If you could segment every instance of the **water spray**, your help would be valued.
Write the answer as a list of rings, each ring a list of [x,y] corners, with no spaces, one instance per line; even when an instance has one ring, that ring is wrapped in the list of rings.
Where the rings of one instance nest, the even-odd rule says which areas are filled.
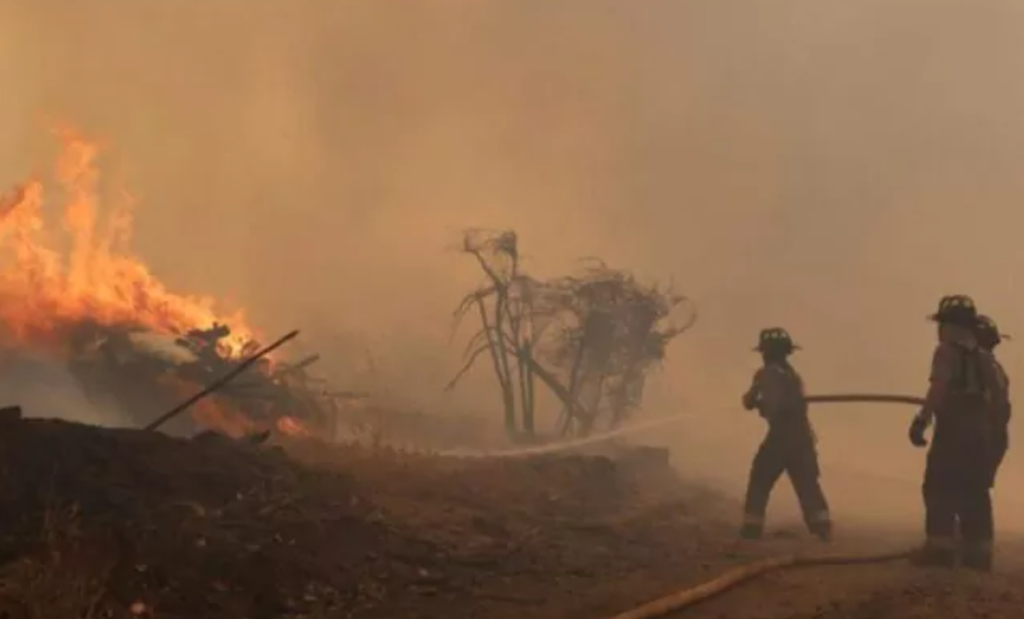
[[[467,458],[517,458],[551,454],[596,444],[659,427],[706,415],[710,413],[699,414],[692,412],[674,414],[629,425],[597,435],[584,438],[543,445],[496,451],[455,449],[438,452],[440,456]],[[884,403],[923,406],[925,402],[923,398],[903,395],[868,393],[847,393],[843,394],[827,394],[806,396],[805,401],[809,404],[871,403]],[[738,405],[717,407],[711,414],[735,411]]]

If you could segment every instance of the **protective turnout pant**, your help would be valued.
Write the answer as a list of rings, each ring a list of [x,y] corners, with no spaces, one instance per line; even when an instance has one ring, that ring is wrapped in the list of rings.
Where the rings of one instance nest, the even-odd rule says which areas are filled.
[[[991,448],[993,452],[992,457],[993,464],[991,477],[989,483],[989,488],[994,487],[997,474],[1000,467],[1006,455],[1009,446],[1008,442],[1007,429],[1003,428],[995,433],[995,438]]]
[[[797,495],[806,525],[812,533],[827,540],[831,534],[831,522],[828,504],[819,481],[820,473],[814,441],[810,433],[779,434],[770,431],[758,450],[751,467],[745,503],[743,528],[741,532],[744,537],[753,538],[759,537],[763,532],[766,511],[772,489],[782,474],[787,474]]]
[[[936,441],[928,455],[923,488],[925,511],[926,545],[923,560],[928,563],[942,565],[954,565],[958,553],[965,566],[985,570],[992,569],[993,514],[990,490],[992,478],[993,458],[984,445],[953,445]]]

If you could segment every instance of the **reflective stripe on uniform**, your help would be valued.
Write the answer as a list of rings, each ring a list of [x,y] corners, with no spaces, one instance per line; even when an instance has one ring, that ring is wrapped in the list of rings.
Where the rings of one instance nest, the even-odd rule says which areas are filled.
[[[809,514],[807,517],[807,521],[811,523],[823,523],[830,522],[830,514],[828,510],[822,510]]]

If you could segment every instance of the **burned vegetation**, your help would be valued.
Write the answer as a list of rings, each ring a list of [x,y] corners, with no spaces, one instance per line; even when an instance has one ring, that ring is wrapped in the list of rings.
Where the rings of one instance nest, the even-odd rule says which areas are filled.
[[[99,411],[119,410],[132,429],[113,429],[47,419],[25,419],[17,408],[0,409],[0,509],[5,515],[5,535],[0,536],[0,616],[16,619],[66,619],[70,617],[294,618],[477,617],[532,619],[597,615],[654,595],[683,574],[698,575],[708,564],[687,558],[704,549],[688,510],[711,505],[709,495],[678,484],[666,458],[635,458],[637,450],[511,459],[440,458],[423,449],[476,445],[464,419],[383,409],[371,403],[373,394],[336,390],[313,374],[320,356],[259,355],[297,332],[266,345],[240,313],[226,317],[210,299],[173,292],[154,276],[117,231],[130,216],[100,217],[95,146],[73,133],[63,134],[57,193],[31,181],[0,203],[0,354],[29,382],[58,373],[66,389],[67,368]],[[683,299],[596,262],[573,276],[542,282],[521,273],[515,234],[471,233],[464,248],[484,270],[488,284],[467,296],[456,315],[458,321],[475,311],[482,327],[470,342],[464,373],[479,359],[489,358],[500,386],[506,425],[512,436],[584,435],[620,423],[639,407],[645,378],[664,356],[668,343],[693,322],[692,307]],[[68,196],[64,221],[80,224],[68,230],[45,225],[44,196]],[[29,415],[75,414],[73,410],[25,407]],[[401,426],[414,450],[403,450],[395,435]],[[553,432],[545,429],[562,410]],[[628,525],[629,537],[614,533]]]
[[[188,435],[213,430],[236,438],[275,431],[293,435],[333,437],[345,403],[367,397],[365,393],[329,390],[325,380],[311,375],[308,369],[320,359],[319,354],[309,355],[294,362],[272,361],[258,354],[262,345],[253,339],[229,346],[230,327],[216,323],[208,329],[192,329],[179,335],[167,335],[130,325],[105,325],[84,321],[75,325],[66,343],[67,366],[82,386],[87,397],[96,405],[117,408],[143,426],[152,425],[156,413],[173,407],[187,397],[233,373],[238,376],[206,397],[195,402],[192,414],[168,416],[159,429],[174,435]],[[238,366],[252,359],[244,368]]]
[[[554,431],[558,437],[586,436],[598,428],[615,428],[641,407],[645,378],[664,359],[669,342],[695,324],[696,312],[692,302],[669,287],[642,283],[625,271],[614,269],[598,260],[585,260],[579,273],[543,281],[522,272],[517,233],[513,231],[490,232],[473,229],[464,234],[462,250],[475,260],[486,276],[485,284],[465,296],[454,312],[455,330],[470,316],[475,316],[480,326],[470,338],[465,351],[465,363],[446,388],[451,390],[481,358],[488,359],[501,392],[506,431],[513,439],[538,437],[536,384],[542,385],[560,408]]]

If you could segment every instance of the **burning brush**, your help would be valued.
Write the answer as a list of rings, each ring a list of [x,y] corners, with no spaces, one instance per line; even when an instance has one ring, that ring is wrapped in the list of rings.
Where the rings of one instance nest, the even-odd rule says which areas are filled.
[[[226,318],[217,312],[211,299],[177,294],[167,289],[130,248],[132,205],[129,201],[102,218],[98,188],[97,147],[71,130],[56,131],[63,147],[53,175],[63,197],[63,235],[43,217],[44,183],[34,178],[0,200],[0,344],[10,348],[45,352],[65,360],[92,402],[106,406],[110,400],[142,424],[234,369],[241,360],[261,348],[241,313]],[[238,381],[195,403],[190,416],[175,417],[165,430],[177,434],[194,434],[197,425],[238,438],[273,429],[292,434],[317,434],[334,422],[322,389],[304,372],[317,358],[309,358],[291,366],[272,358],[262,358],[239,373]]]

